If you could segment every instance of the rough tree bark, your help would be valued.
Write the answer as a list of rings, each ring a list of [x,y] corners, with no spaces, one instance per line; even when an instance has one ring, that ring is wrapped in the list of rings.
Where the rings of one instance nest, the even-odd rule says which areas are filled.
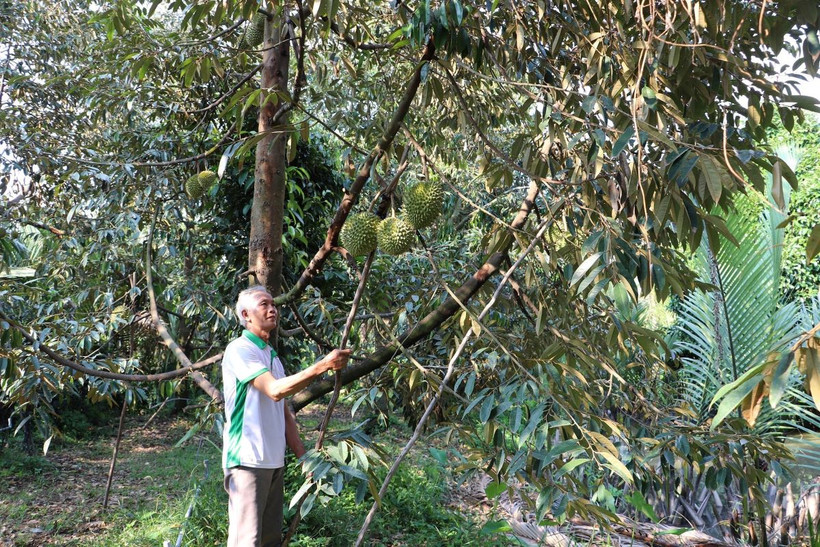
[[[262,98],[263,104],[259,114],[258,131],[266,136],[257,144],[256,153],[254,193],[251,214],[248,268],[253,272],[256,282],[267,287],[274,296],[280,293],[283,259],[282,236],[286,188],[287,136],[285,129],[288,119],[287,115],[275,119],[278,101],[272,97],[278,92],[288,92],[288,70],[290,58],[289,28],[277,18],[268,18],[265,25],[265,36],[261,77]]]

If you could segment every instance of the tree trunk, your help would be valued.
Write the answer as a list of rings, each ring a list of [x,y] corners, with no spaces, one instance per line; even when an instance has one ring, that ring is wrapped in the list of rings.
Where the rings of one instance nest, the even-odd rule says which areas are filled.
[[[285,130],[287,115],[274,126],[273,122],[278,100],[265,100],[277,91],[287,92],[290,49],[288,30],[277,17],[266,21],[261,84],[263,105],[259,112],[258,130],[266,136],[257,144],[256,153],[254,193],[251,214],[248,269],[253,272],[256,282],[267,287],[275,297],[281,290],[283,255],[282,240],[284,207],[286,190],[287,137]]]

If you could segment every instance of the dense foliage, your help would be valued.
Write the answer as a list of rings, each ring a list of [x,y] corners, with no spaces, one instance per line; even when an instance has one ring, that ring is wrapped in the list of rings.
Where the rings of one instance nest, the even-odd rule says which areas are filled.
[[[65,391],[81,392],[94,400],[159,400],[190,387],[179,368],[216,354],[231,336],[230,303],[250,276],[269,286],[290,309],[282,336],[299,333],[287,346],[296,360],[337,345],[360,266],[337,243],[348,214],[368,210],[383,217],[400,212],[404,190],[417,181],[437,180],[446,188],[443,219],[422,231],[414,249],[398,257],[376,256],[352,339],[357,358],[342,376],[359,408],[402,413],[422,430],[429,414],[462,444],[448,450],[461,469],[489,472],[498,490],[517,485],[539,521],[580,516],[605,519],[648,498],[655,515],[678,523],[684,516],[664,488],[675,470],[715,491],[762,499],[768,477],[763,462],[789,455],[778,437],[761,437],[744,420],[713,420],[718,405],[723,419],[768,377],[803,373],[809,393],[820,398],[820,364],[812,324],[775,348],[774,358],[716,379],[713,400],[683,398],[667,341],[625,305],[651,293],[660,300],[714,287],[687,258],[702,248],[714,254],[743,238],[727,220],[740,194],[767,195],[778,205],[798,177],[766,139],[777,117],[789,131],[818,101],[794,92],[804,74],[780,71],[775,54],[797,44],[804,73],[814,76],[820,59],[819,12],[809,1],[726,2],[430,1],[373,5],[367,2],[121,2],[2,3],[0,14],[5,41],[0,148],[5,170],[0,249],[8,271],[0,288],[0,400],[22,415],[34,414],[48,439],[53,397]],[[378,452],[365,432],[355,429],[306,459],[305,513],[349,482],[364,495],[377,491]],[[203,426],[218,413],[215,365],[190,375],[207,396]],[[221,178],[200,200],[185,197],[184,181],[207,167]],[[267,18],[262,46],[247,45],[248,20],[261,9]],[[809,231],[801,254],[811,262],[820,241],[817,228],[795,219],[791,225]],[[293,398],[299,408],[333,389],[326,379]],[[789,292],[812,283],[791,272]],[[168,373],[164,382],[137,382],[150,373]],[[759,509],[738,500],[744,520]],[[156,331],[175,352],[160,351]]]

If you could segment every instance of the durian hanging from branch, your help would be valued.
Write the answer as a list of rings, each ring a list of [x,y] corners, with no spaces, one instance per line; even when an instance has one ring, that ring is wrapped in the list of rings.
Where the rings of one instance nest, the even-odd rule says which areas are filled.
[[[185,191],[189,198],[194,199],[198,199],[199,198],[211,189],[217,179],[217,174],[214,172],[209,170],[205,170],[188,178],[185,184]]]
[[[377,248],[377,227],[380,221],[379,217],[374,214],[367,212],[363,212],[350,215],[339,233],[340,244],[354,256],[360,256],[367,255]]]
[[[444,191],[442,183],[428,179],[415,183],[404,192],[403,212],[402,217],[416,229],[423,229],[432,225],[440,215],[443,207]]]
[[[248,24],[241,40],[240,41],[240,48],[245,49],[245,48],[250,49],[258,47],[264,40],[264,27],[266,19],[266,15],[264,13],[258,12]]]
[[[383,220],[378,224],[377,231],[377,235],[378,249],[387,254],[395,256],[402,254],[410,250],[416,242],[416,236],[415,231],[412,225],[400,217],[391,216]]]

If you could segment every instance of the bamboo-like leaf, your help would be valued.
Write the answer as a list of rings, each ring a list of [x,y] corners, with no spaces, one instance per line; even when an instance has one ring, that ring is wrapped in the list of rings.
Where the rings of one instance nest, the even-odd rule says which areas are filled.
[[[599,454],[608,461],[604,465],[620,476],[626,483],[632,483],[634,479],[632,474],[624,464],[615,456],[608,452],[600,452]]]
[[[770,404],[772,409],[776,408],[785,392],[788,385],[790,366],[794,359],[794,353],[788,352],[782,356],[773,372],[771,381],[769,398]]]
[[[722,400],[718,408],[717,412],[712,421],[711,428],[713,430],[742,402],[747,395],[753,391],[762,380],[762,376],[756,375],[747,379],[742,383],[738,385],[732,390],[730,390]],[[717,395],[715,398],[718,399]]]
[[[807,241],[806,250],[806,264],[808,265],[817,254],[820,249],[820,224],[816,224],[813,228],[811,232]]]
[[[602,256],[603,252],[598,252],[593,254],[587,258],[580,264],[578,268],[574,273],[571,280],[570,285],[573,286],[577,284],[585,275],[590,269],[598,260]]]

